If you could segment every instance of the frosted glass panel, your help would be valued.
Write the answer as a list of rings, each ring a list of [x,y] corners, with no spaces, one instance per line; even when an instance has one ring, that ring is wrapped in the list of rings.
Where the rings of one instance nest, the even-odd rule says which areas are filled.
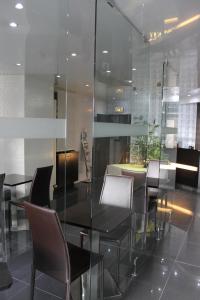
[[[66,120],[62,119],[57,119],[37,118],[0,118],[0,138],[36,138],[40,139],[45,138],[43,139],[56,138],[65,138],[66,134]]]
[[[103,137],[128,136],[136,136],[147,135],[148,133],[148,126],[134,125],[117,124],[96,122],[94,124],[94,137],[97,138]]]

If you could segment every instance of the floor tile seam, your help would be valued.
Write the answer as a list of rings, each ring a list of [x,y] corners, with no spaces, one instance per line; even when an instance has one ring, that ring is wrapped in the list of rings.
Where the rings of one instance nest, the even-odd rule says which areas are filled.
[[[24,281],[14,277],[12,278],[19,282],[24,284],[25,286],[24,288],[20,289],[20,292],[28,287],[30,287],[30,283],[28,283]],[[43,292],[47,294],[55,297],[59,299],[63,299],[58,296],[45,290],[40,288],[36,286],[35,288],[38,290]],[[40,277],[42,276],[42,274],[38,276],[36,280]],[[18,295],[18,292],[17,293]]]
[[[158,255],[154,254],[151,254],[146,256],[151,257],[159,259],[163,259],[163,258],[169,261],[171,261],[172,265],[173,264],[175,260],[175,256],[174,258],[172,257],[167,257],[164,255],[160,255],[156,254]]]
[[[188,239],[187,243],[193,245],[199,246],[200,248],[200,242],[193,242],[189,240]]]
[[[14,276],[12,276],[12,278],[19,282],[20,282],[28,286],[31,286],[29,285],[31,284],[26,281],[22,279],[20,279]],[[43,274],[38,274],[40,275],[36,276],[35,280],[36,278],[36,282],[40,277],[42,277]]]
[[[16,291],[18,292],[15,292],[15,294],[8,298],[10,299],[7,300],[11,300],[15,297],[17,297],[15,296],[19,294],[27,288],[27,286],[25,286],[20,289]]]
[[[189,266],[194,267],[198,269],[200,269],[200,264],[199,266],[197,265],[196,265],[189,263],[179,260],[176,260],[175,263],[183,264]]]
[[[60,300],[64,299],[52,293],[42,289],[36,286],[35,288],[40,291],[44,292],[45,294],[50,295],[58,299],[62,299]]]
[[[161,300],[165,290],[170,278],[172,273],[172,269],[175,263],[174,261],[171,269],[169,273],[164,286],[162,290],[160,295],[159,300]]]
[[[27,282],[14,276],[12,276],[13,279],[21,283],[22,283],[27,286],[30,286],[30,283]]]
[[[165,290],[169,281],[170,277],[172,273],[173,266],[174,266],[181,251],[184,245],[186,238],[188,232],[191,226],[193,218],[192,219],[188,227],[187,231],[186,231],[181,244],[179,250],[173,263],[167,279],[163,289],[159,298],[159,300],[161,300]]]
[[[178,252],[175,259],[175,263],[177,261],[178,257],[180,254],[184,246],[187,236],[188,233],[191,227],[193,219],[195,218],[193,216],[190,223],[191,224],[189,224],[186,232],[185,232],[183,240],[181,244]]]

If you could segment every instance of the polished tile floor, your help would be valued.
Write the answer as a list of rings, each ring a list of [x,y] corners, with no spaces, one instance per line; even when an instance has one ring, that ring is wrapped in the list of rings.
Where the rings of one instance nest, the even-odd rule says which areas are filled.
[[[127,241],[125,240],[121,248],[121,256],[119,274],[119,280],[117,281],[116,272],[116,249],[114,245],[110,244],[101,244],[101,250],[105,257],[105,267],[118,284],[122,295],[115,298],[117,299],[132,300],[158,299],[183,300],[189,299],[194,300],[200,299],[200,195],[195,192],[179,190],[175,192],[170,192],[168,196],[169,204],[173,210],[170,228],[166,223],[165,233],[161,232],[161,239],[157,241],[150,235],[148,236],[146,248],[136,247],[132,257],[138,256],[137,273],[136,277],[132,276],[133,272],[132,263],[130,267],[130,257],[127,251]],[[29,290],[31,251],[31,242],[30,235],[28,230],[22,230],[17,232],[12,232],[11,236],[8,235],[8,240],[7,244],[9,265],[14,281],[11,288],[0,293],[0,300],[29,300]],[[64,293],[64,287],[50,278],[41,274],[37,275],[35,300],[49,300],[63,299]],[[79,229],[66,226],[64,229],[67,239],[74,243],[79,244]],[[68,196],[72,204],[80,199],[84,193],[87,194],[86,186],[70,191]],[[73,300],[77,300],[81,299],[80,289],[81,281],[78,280],[72,284],[72,296]],[[58,210],[62,210],[62,199],[58,197],[54,204]],[[112,284],[105,283],[105,289],[111,289],[110,294],[112,294]],[[109,290],[105,292],[109,295]],[[23,217],[21,222],[24,222]]]

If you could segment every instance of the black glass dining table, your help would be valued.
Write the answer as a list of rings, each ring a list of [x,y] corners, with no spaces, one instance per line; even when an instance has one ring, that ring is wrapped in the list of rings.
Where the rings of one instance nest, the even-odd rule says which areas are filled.
[[[59,213],[59,218],[61,222],[70,225],[86,229],[90,231],[89,237],[90,239],[90,249],[92,252],[99,253],[100,251],[100,237],[102,233],[110,233],[126,220],[131,217],[131,213],[129,209],[113,206],[104,205],[96,203],[91,204],[91,201],[81,201],[76,204],[70,207]],[[91,288],[90,292],[92,300],[98,299],[97,293],[98,287],[98,283],[99,273],[98,267],[93,267],[90,274]],[[105,291],[109,289],[104,288],[104,297],[116,296],[121,294],[119,289],[117,286],[108,270],[104,270],[104,283],[109,282],[110,285],[112,285],[112,291],[109,291],[109,294]]]
[[[5,176],[4,185],[6,188],[10,189],[11,193],[11,200],[16,200],[17,196],[17,188],[21,186],[26,184],[30,184],[32,182],[33,178],[32,176],[17,174],[9,174]],[[17,219],[15,216],[17,209],[16,207],[14,211],[14,209],[12,209],[13,218],[12,216],[12,224],[13,223],[14,223],[13,220],[18,220]],[[17,221],[13,224],[12,225],[12,230],[18,230],[18,228]]]
[[[130,253],[131,253],[134,241],[134,235],[137,229],[138,217],[140,220],[140,226],[144,227],[143,226],[148,215],[148,204],[147,190],[145,186],[134,191],[133,198],[133,208],[131,212],[130,209],[115,206],[105,205],[100,204],[96,201],[80,201],[74,205],[65,209],[59,213],[60,222],[70,225],[89,230],[90,246],[91,251],[99,253],[100,249],[100,240],[101,234],[105,233],[109,234],[129,218],[130,218],[131,222],[132,242],[130,245]],[[94,293],[92,299],[96,299],[95,291],[95,287],[94,278],[97,278],[97,275],[91,270]],[[143,239],[145,245],[146,235],[146,228],[144,228]],[[118,288],[116,287],[114,292],[115,296],[120,294]],[[114,296],[113,294],[108,296]]]

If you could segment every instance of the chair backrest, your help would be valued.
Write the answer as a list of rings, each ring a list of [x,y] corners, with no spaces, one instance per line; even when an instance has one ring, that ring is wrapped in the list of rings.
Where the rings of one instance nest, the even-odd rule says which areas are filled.
[[[158,160],[150,160],[148,165],[147,172],[147,186],[150,187],[155,187],[155,188],[159,187],[160,168],[160,161]]]
[[[36,169],[35,173],[31,187],[30,194],[30,202],[33,204],[40,206],[48,206],[50,209],[50,192],[49,194],[51,176],[53,168],[53,166],[46,166],[48,167],[44,167],[38,168]]]
[[[0,174],[0,204],[3,200],[3,185],[5,177],[5,174]],[[1,206],[0,209],[1,211]]]
[[[6,259],[6,245],[5,228],[5,209],[2,205],[3,197],[3,185],[5,177],[5,174],[0,174],[0,259],[1,261],[5,261]]]
[[[25,209],[28,220],[29,220],[33,243],[33,264],[36,269],[66,284],[70,283],[70,261],[68,249],[63,234],[59,219],[55,211],[32,204],[28,202],[24,202]]]
[[[129,170],[122,170],[122,175],[127,176],[133,177],[134,179],[134,191],[138,190],[140,188],[145,186],[146,182],[146,172],[141,172]]]
[[[99,203],[109,205],[126,208],[128,208],[132,210],[133,200],[133,192],[134,178],[132,177],[121,176],[109,175],[105,175]]]

